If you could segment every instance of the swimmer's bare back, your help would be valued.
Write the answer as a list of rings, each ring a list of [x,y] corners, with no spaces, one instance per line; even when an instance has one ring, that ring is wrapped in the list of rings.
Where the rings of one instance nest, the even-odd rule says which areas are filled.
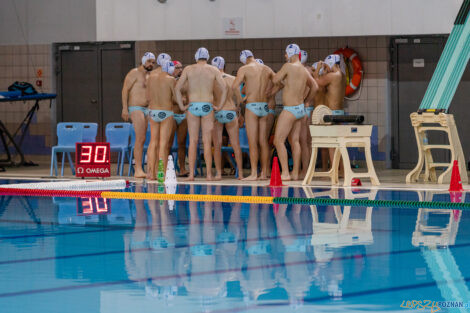
[[[310,89],[308,93],[315,93],[317,88],[316,84],[311,75],[306,71],[304,67],[299,61],[295,63],[285,63],[279,72],[275,76],[273,82],[277,84],[282,82],[284,86],[283,91],[283,102],[284,106],[296,106],[300,104],[304,103],[305,98],[309,98],[305,94],[306,86]]]
[[[171,76],[166,73],[162,71],[158,73],[152,73],[149,77],[147,83],[147,90],[149,102],[149,108],[155,110],[172,110],[174,99],[174,89],[176,82],[175,78]]]
[[[235,77],[231,75],[224,73],[223,72],[222,77],[224,80],[225,84],[224,86],[227,91],[227,93],[226,100],[221,109],[224,110],[236,110],[237,108],[235,101],[235,96],[233,91],[231,87],[232,86],[234,81],[235,81]],[[222,91],[218,85],[216,84],[214,88],[215,99],[218,104],[222,95]]]
[[[246,103],[259,102],[268,102],[268,96],[265,91],[270,87],[272,79],[274,72],[267,66],[256,62],[252,62],[248,64],[241,67],[238,72],[235,81],[235,88],[238,89],[238,86],[243,82],[245,82],[245,87],[244,91],[246,95]]]
[[[187,80],[187,96],[189,102],[206,102],[214,104],[214,85],[216,81],[220,85],[224,86],[225,84],[219,71],[214,66],[206,64],[194,64],[186,67],[183,71],[182,75],[177,84],[177,88],[181,88]]]

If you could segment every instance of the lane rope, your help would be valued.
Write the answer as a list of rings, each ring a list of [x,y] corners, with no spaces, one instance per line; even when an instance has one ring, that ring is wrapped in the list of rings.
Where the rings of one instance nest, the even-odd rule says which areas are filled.
[[[373,207],[418,208],[443,209],[470,209],[470,203],[434,202],[425,201],[385,200],[349,199],[315,198],[299,198],[277,197],[251,196],[214,195],[186,194],[143,193],[125,192],[103,191],[52,190],[22,189],[18,188],[0,188],[0,195],[23,196],[56,197],[97,197],[113,199],[146,200],[162,200],[205,202],[243,203],[260,204],[275,204],[326,205],[354,206]]]

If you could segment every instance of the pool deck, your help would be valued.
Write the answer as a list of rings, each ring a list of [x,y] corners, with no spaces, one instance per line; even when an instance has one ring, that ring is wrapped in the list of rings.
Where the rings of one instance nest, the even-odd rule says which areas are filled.
[[[361,187],[346,187],[357,189],[404,190],[424,190],[447,191],[449,187],[448,185],[441,185],[433,183],[427,183],[405,184],[405,178],[409,170],[385,169],[377,169],[377,174],[381,184],[380,186],[373,186],[367,181],[363,181]],[[27,167],[7,167],[5,172],[0,172],[0,179],[17,179],[40,180],[65,180],[78,179],[73,176],[69,168],[66,167],[64,176],[53,177],[49,176],[49,164],[42,163],[37,166]],[[221,181],[206,181],[205,178],[196,177],[195,182],[188,182],[183,178],[178,178],[178,183],[183,184],[216,185],[226,185],[235,186],[239,185],[250,186],[265,186],[269,184],[269,181],[241,181],[231,176],[224,176]],[[311,186],[322,187],[343,188],[341,178],[340,185],[331,186],[328,179],[321,178],[312,180]],[[147,180],[124,176],[112,176],[111,179],[126,179],[132,182],[152,182]],[[282,183],[286,186],[293,187],[302,187],[302,181],[291,181]],[[470,185],[463,185],[464,190],[470,190]],[[113,164],[112,173],[116,173],[115,163]]]

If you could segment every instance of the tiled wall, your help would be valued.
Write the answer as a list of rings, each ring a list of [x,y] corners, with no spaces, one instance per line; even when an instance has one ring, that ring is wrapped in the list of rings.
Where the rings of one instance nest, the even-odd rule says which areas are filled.
[[[163,52],[169,53],[173,59],[182,61],[184,65],[194,63],[194,52],[201,46],[208,48],[211,58],[220,55],[226,59],[226,72],[234,74],[241,65],[239,61],[239,54],[241,50],[246,49],[252,50],[256,58],[260,58],[275,71],[279,70],[284,62],[284,49],[290,43],[296,43],[310,55],[307,63],[311,64],[334,52],[338,48],[347,46],[355,50],[362,60],[365,74],[361,90],[352,96],[356,101],[346,101],[345,107],[346,111],[352,114],[360,114],[365,116],[365,122],[376,126],[372,143],[375,160],[384,161],[390,132],[388,130],[389,124],[386,119],[389,96],[388,88],[389,38],[385,36],[372,36],[368,37],[303,38],[265,39],[217,40],[169,41],[141,41],[136,43],[136,64],[140,63],[140,57],[147,51],[151,51],[157,54]]]
[[[261,58],[276,71],[280,69],[284,61],[284,49],[287,44],[295,42],[309,52],[309,64],[325,57],[340,47],[348,46],[357,51],[363,62],[365,74],[360,95],[357,101],[347,101],[346,110],[350,113],[364,114],[366,122],[376,126],[377,138],[373,143],[375,147],[374,160],[384,160],[387,148],[388,132],[389,125],[386,119],[389,98],[388,87],[389,37],[381,36],[379,37],[355,37],[272,39],[210,40],[176,41],[141,41],[136,43],[136,64],[139,64],[141,55],[146,51],[151,51],[155,53],[166,52],[172,55],[173,59],[182,61],[184,65],[193,63],[195,50],[203,45],[208,48],[212,57],[220,55],[226,59],[228,73],[235,73],[240,66],[239,59],[239,54],[242,49],[251,49],[257,58]],[[36,87],[39,92],[55,92],[52,76],[52,45],[21,45],[19,46],[0,46],[0,90],[5,90],[15,81],[27,81],[34,85],[37,78],[37,70],[42,69],[43,73],[42,80],[43,84],[42,88]],[[53,119],[48,101],[43,101],[30,128],[30,136],[27,136],[23,145],[26,154],[45,155],[49,154],[54,134],[51,122]],[[10,131],[14,131],[18,126],[34,103],[30,101],[26,102],[0,103],[0,118],[6,125]],[[359,92],[352,96],[358,97]]]
[[[6,91],[9,86],[16,81],[32,83],[37,91],[47,93],[54,92],[55,88],[52,84],[52,45],[12,45],[8,46],[0,46],[0,91]],[[40,102],[40,109],[36,114],[29,128],[29,135],[25,137],[22,147],[26,155],[47,155],[50,153],[51,139],[51,111],[48,100]],[[19,102],[4,102],[0,103],[0,119],[12,134],[16,130],[34,104],[34,101]],[[37,79],[42,79],[42,88],[35,85]],[[42,70],[42,77],[38,78],[37,73],[38,69]]]

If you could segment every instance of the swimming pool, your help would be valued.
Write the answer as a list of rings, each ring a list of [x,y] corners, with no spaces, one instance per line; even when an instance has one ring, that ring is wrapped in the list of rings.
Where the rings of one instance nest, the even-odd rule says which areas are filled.
[[[467,211],[440,209],[419,209],[226,203],[78,198],[52,198],[0,196],[0,312],[311,312],[352,312],[413,311],[405,301],[457,301],[470,302],[468,286],[470,266],[467,260],[470,254],[470,219]],[[320,197],[450,201],[449,193],[373,190],[284,188],[281,195],[292,197]],[[177,193],[259,196],[271,196],[271,191],[268,187],[178,185]],[[157,185],[132,185],[128,191],[145,192],[158,192]],[[465,312],[466,308],[448,309],[441,303],[440,312]]]

